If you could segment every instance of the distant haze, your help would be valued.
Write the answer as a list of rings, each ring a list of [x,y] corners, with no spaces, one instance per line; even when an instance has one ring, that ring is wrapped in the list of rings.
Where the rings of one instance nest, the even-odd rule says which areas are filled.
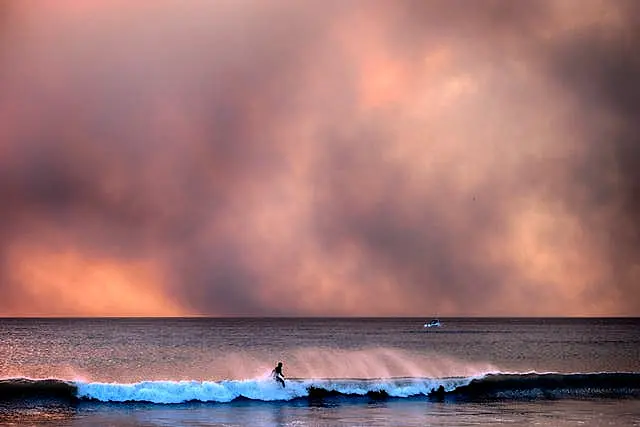
[[[0,316],[332,315],[359,316],[640,316],[640,1],[384,0],[222,0],[74,1],[0,0]]]

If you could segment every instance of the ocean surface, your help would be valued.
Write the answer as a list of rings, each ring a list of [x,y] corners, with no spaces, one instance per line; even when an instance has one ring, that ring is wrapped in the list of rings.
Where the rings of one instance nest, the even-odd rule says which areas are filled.
[[[0,425],[105,426],[198,426],[213,425],[240,426],[393,425],[410,426],[437,425],[640,426],[640,319],[472,318],[444,318],[440,328],[423,328],[430,319],[359,318],[355,319],[301,318],[191,318],[183,319],[0,319]],[[283,361],[287,387],[283,389],[269,374],[278,361]]]

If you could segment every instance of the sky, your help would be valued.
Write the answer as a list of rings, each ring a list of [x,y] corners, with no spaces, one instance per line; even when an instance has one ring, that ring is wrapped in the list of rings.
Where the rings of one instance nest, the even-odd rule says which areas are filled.
[[[91,0],[0,0],[0,316],[640,316],[640,54],[640,4],[635,0],[568,0],[564,1],[458,0],[212,0]]]

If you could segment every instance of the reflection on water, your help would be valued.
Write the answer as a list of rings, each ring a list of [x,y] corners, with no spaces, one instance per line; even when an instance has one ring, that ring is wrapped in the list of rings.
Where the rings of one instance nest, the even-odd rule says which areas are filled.
[[[411,426],[435,425],[446,426],[505,424],[509,425],[570,426],[640,426],[640,401],[632,399],[626,400],[581,400],[469,403],[440,403],[428,402],[422,399],[373,402],[310,404],[306,401],[277,403],[255,402],[246,401],[228,404],[134,405],[83,403],[74,408],[36,405],[13,408],[10,416],[0,408],[0,422],[5,423],[69,426],[94,426],[107,425],[130,426],[174,426],[178,425],[199,426],[221,425],[230,426],[313,426],[318,425],[351,426],[357,425],[378,426],[396,425]]]

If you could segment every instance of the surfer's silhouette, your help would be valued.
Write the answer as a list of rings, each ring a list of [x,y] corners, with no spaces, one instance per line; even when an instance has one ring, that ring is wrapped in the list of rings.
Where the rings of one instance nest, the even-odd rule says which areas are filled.
[[[436,391],[436,389],[432,389],[428,396],[433,399],[440,402],[444,401],[445,393],[446,393],[444,388],[441,384]]]
[[[272,374],[273,378],[277,381],[281,383],[281,384],[284,389],[285,385],[284,376],[282,372],[283,364],[282,362],[278,362],[277,366],[273,369]]]

